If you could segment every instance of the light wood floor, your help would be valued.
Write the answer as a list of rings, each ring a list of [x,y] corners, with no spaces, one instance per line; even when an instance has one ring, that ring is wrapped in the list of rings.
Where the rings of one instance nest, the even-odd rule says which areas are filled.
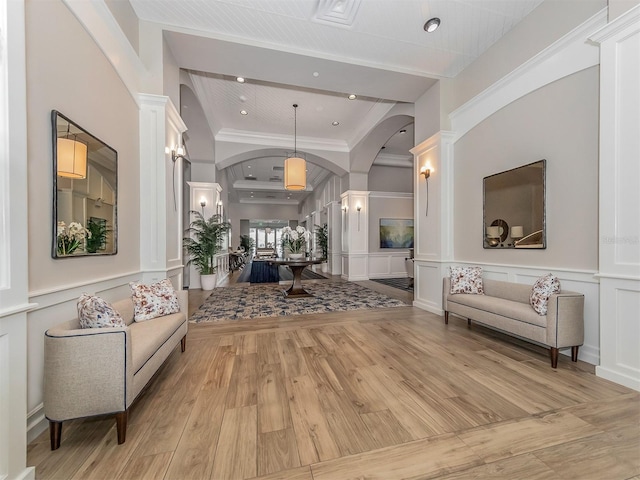
[[[37,479],[274,479],[311,480],[436,478],[447,479],[640,479],[640,394],[594,376],[593,367],[561,356],[557,370],[552,370],[545,350],[509,339],[475,325],[469,331],[463,319],[452,318],[448,326],[436,315],[408,307],[206,324],[190,325],[185,354],[177,348],[131,409],[126,443],[118,447],[113,418],[97,418],[64,423],[61,449],[51,453],[47,432],[28,446],[28,465],[35,465]],[[189,292],[195,309],[205,295]]]

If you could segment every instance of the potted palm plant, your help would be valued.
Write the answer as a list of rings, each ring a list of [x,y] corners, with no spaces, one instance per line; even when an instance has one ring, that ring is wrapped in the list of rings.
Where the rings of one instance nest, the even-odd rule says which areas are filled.
[[[222,243],[224,236],[229,230],[231,226],[228,222],[223,221],[220,215],[214,215],[207,219],[199,212],[194,210],[190,212],[194,218],[186,232],[190,236],[183,239],[184,247],[189,257],[187,265],[193,264],[201,276],[201,286],[203,290],[212,290],[216,284],[216,272],[217,268],[215,256],[222,250]]]

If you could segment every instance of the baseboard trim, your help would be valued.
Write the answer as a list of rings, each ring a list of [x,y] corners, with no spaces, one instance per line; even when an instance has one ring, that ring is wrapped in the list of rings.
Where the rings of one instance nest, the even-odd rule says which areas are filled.
[[[640,380],[610,369],[600,366],[596,366],[596,375],[607,380],[620,384],[640,392]]]
[[[48,429],[48,422],[44,414],[44,408],[42,403],[39,405],[28,414],[27,419],[27,443],[31,443],[33,441],[45,431]]]

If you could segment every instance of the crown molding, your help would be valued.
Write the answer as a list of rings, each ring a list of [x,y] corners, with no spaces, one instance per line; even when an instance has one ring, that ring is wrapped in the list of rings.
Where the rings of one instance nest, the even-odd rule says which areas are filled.
[[[411,155],[380,154],[374,159],[373,165],[382,166],[390,166],[404,168],[413,168],[413,156]]]
[[[290,135],[272,134],[268,134],[252,131],[244,131],[240,130],[223,128],[215,136],[215,142],[221,142],[236,143],[277,147],[287,150],[293,150],[289,147],[294,144],[294,137]],[[298,150],[318,150],[342,152],[348,153],[349,149],[346,141],[296,136]]]
[[[297,206],[299,202],[295,200],[279,199],[252,198],[240,198],[238,203],[243,204],[260,204],[262,205],[268,202],[269,204],[286,205]]]

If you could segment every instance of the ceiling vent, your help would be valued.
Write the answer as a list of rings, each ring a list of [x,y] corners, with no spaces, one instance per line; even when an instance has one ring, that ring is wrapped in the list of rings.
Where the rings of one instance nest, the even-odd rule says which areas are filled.
[[[255,181],[258,179],[255,177],[244,177],[245,180],[251,181]]]
[[[323,23],[331,24],[335,26],[344,26],[349,27],[352,25],[360,5],[360,0],[319,0],[314,20]]]
[[[274,177],[270,177],[269,180],[271,182],[278,182],[282,181],[282,178],[278,176],[272,176]]]
[[[284,171],[284,167],[282,166],[273,166],[273,171]]]
[[[277,198],[273,195],[266,195],[266,198],[273,199]]]

